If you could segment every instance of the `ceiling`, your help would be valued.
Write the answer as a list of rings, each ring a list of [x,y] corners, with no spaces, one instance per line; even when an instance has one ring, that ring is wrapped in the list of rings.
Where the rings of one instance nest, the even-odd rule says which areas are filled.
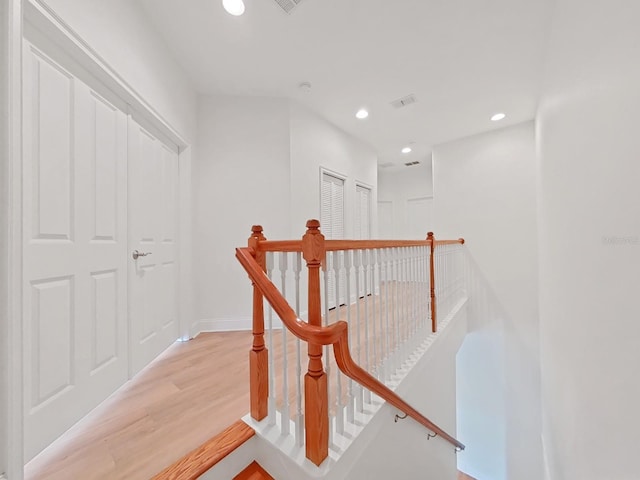
[[[221,0],[139,0],[153,25],[165,38],[169,49],[191,78],[199,93],[289,97],[299,101],[341,128],[376,148],[380,164],[400,165],[405,162],[425,158],[436,144],[531,119],[535,116],[553,0],[304,0],[288,15],[272,0],[245,0],[246,14],[235,18],[223,10]],[[418,102],[396,110],[389,102],[413,93]],[[355,111],[364,106],[371,112],[366,120],[355,119]],[[506,112],[507,119],[493,123],[489,118],[497,112]],[[401,154],[399,149],[413,141],[411,154]],[[306,92],[299,88],[301,82],[311,82],[312,88]]]

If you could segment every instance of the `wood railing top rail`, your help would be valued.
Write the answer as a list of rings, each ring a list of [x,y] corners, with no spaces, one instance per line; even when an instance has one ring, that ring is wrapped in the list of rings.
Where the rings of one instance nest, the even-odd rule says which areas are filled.
[[[306,342],[317,345],[332,345],[337,365],[346,376],[359,383],[430,430],[449,442],[457,448],[463,450],[465,446],[412,407],[391,390],[355,363],[351,357],[348,345],[348,324],[342,320],[324,327],[311,325],[299,319],[284,297],[267,276],[252,254],[252,248],[236,248],[236,256],[253,282],[259,289],[287,328],[297,337]],[[421,245],[430,243],[422,241]]]
[[[424,240],[325,240],[325,251],[361,250],[389,248],[424,246],[430,246],[432,241],[431,239]],[[266,240],[257,242],[257,248],[262,252],[302,252],[302,240],[286,240],[274,241]],[[464,239],[460,238],[455,240],[435,240],[435,246],[449,245],[454,244],[464,244]]]

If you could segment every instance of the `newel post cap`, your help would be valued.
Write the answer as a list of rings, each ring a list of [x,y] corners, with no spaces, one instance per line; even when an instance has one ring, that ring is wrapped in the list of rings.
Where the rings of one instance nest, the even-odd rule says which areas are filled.
[[[316,219],[310,219],[306,221],[306,226],[308,230],[307,233],[313,233],[309,230],[315,230],[319,231],[316,233],[319,233],[320,223],[320,221]]]
[[[326,252],[324,242],[325,239],[320,230],[320,222],[316,219],[311,219],[306,222],[307,231],[302,238],[302,249],[303,257],[308,265],[318,265],[324,261]]]

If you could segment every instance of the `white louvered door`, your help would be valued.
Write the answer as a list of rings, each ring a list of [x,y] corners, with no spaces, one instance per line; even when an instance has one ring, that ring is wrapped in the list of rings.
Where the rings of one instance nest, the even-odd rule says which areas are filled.
[[[336,176],[324,172],[322,173],[321,204],[321,229],[326,239],[344,239],[344,180]],[[342,270],[339,277],[340,281],[338,295],[336,299],[336,265],[333,254],[327,253],[327,259],[326,272],[328,280],[326,293],[329,308],[333,308],[337,306],[345,303],[346,279],[346,274]],[[337,261],[340,262],[340,256]]]
[[[25,457],[28,461],[126,381],[128,373],[127,326],[127,181],[126,156],[127,120],[121,109],[92,89],[55,61],[25,41],[24,58],[24,95],[23,259],[25,414]]]

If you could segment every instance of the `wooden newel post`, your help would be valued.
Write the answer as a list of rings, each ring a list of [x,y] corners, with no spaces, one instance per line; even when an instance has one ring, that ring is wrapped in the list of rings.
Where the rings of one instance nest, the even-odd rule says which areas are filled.
[[[250,354],[250,412],[253,419],[261,420],[267,416],[269,388],[268,379],[268,351],[265,345],[264,336],[264,319],[263,296],[259,289],[252,282],[253,288],[253,345]],[[248,247],[251,248],[258,264],[266,271],[266,261],[265,253],[259,250],[259,242],[266,240],[263,234],[262,226],[254,225],[248,241]]]
[[[436,305],[435,282],[435,264],[434,266],[435,258],[435,238],[433,232],[428,232],[427,238],[430,242],[430,289],[431,309],[432,331],[434,334],[437,330],[437,310]]]
[[[305,376],[305,427],[306,457],[316,465],[320,465],[328,455],[329,426],[328,407],[327,376],[323,369],[322,356],[322,345],[309,343],[308,348],[309,361],[307,374]],[[309,220],[306,224],[307,230],[302,239],[302,253],[308,268],[308,323],[312,325],[321,326],[320,268],[326,254],[324,238],[319,229],[321,223],[317,220]]]

